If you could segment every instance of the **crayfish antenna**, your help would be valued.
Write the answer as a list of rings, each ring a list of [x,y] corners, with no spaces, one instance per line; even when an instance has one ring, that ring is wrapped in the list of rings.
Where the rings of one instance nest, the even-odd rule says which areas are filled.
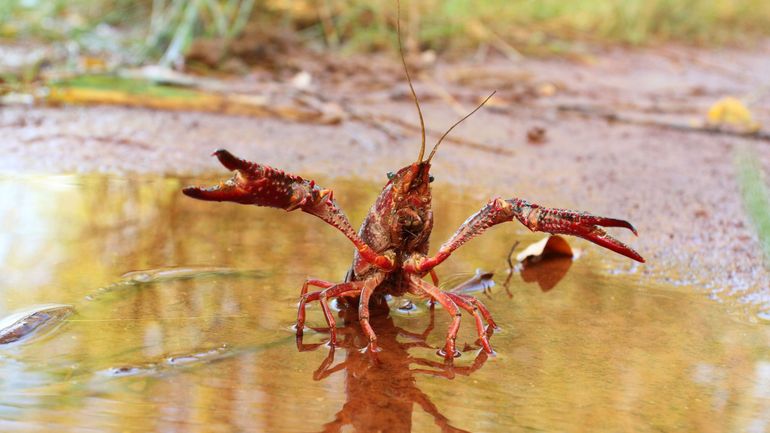
[[[426,140],[426,133],[424,120],[418,98],[414,89],[405,59],[401,39],[400,14],[400,0],[397,0],[397,35],[399,50],[403,66],[408,82],[418,113],[421,129],[421,147],[417,162],[417,163],[421,163],[425,152]]]
[[[440,144],[443,140],[455,127],[468,118],[472,115],[482,107],[489,101],[496,92],[497,91],[493,91],[487,98],[478,105],[475,109],[452,125],[440,138],[434,146],[426,162],[430,162],[432,158],[435,154]]]

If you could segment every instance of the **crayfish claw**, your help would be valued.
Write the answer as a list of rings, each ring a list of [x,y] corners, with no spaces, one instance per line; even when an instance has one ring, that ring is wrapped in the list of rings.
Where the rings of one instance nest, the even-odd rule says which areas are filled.
[[[593,223],[599,226],[606,227],[617,227],[629,229],[634,235],[638,236],[638,233],[634,226],[629,222],[625,220],[612,218],[600,217],[595,217],[597,220]]]
[[[611,236],[598,226],[594,226],[593,229],[584,234],[578,233],[572,233],[598,245],[644,264],[645,259],[631,247]]]
[[[579,212],[563,209],[547,208],[534,205],[519,199],[512,201],[515,217],[533,231],[541,231],[553,234],[563,234],[581,237],[589,241],[644,264],[644,258],[632,248],[606,233],[601,227],[617,227],[630,229],[635,235],[639,235],[632,224],[625,220],[598,216],[585,212]]]
[[[183,188],[182,193],[190,197],[201,200],[210,201],[229,201],[242,202],[243,193],[237,185],[230,181],[227,181],[211,187],[205,188],[194,186],[190,186]]]
[[[228,151],[224,149],[219,149],[212,153],[212,156],[216,156],[222,165],[231,171],[248,169],[251,164],[250,163],[235,156]]]

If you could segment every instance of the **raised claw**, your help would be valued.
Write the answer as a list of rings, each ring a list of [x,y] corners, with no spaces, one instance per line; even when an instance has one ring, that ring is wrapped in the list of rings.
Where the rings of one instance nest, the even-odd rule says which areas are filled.
[[[334,200],[332,191],[319,186],[313,181],[261,164],[240,159],[224,149],[219,149],[213,153],[225,167],[236,172],[233,177],[212,187],[206,188],[191,186],[183,189],[184,194],[193,198],[210,201],[226,201],[278,208],[288,211],[300,209],[321,219],[339,230],[352,241],[363,258],[381,269],[391,271],[395,266],[392,258],[380,255],[369,247],[358,235],[345,215]]]
[[[448,258],[453,252],[471,239],[481,234],[492,226],[516,219],[532,231],[578,236],[639,262],[645,263],[644,258],[630,247],[607,234],[601,227],[619,227],[626,228],[637,234],[636,229],[625,220],[595,216],[588,213],[562,209],[548,208],[517,198],[506,199],[496,198],[491,200],[480,210],[468,218],[458,229],[451,238],[439,247],[439,251],[432,257],[416,261],[405,260],[403,267],[407,272],[424,274]]]
[[[602,227],[619,227],[628,229],[637,235],[636,229],[627,221],[619,219],[597,216],[584,212],[579,212],[563,209],[546,208],[517,199],[506,201],[514,207],[516,217],[526,226],[534,231],[540,231],[555,234],[563,234],[577,236],[637,261],[644,263],[644,258],[629,246],[609,235]]]
[[[233,177],[213,187],[205,188],[192,186],[183,189],[183,193],[193,198],[210,201],[228,201],[247,204],[280,208],[289,211],[310,204],[318,204],[325,192],[311,181],[272,168],[266,165],[250,162],[236,157],[226,150],[220,149],[213,153],[225,167],[236,172]]]

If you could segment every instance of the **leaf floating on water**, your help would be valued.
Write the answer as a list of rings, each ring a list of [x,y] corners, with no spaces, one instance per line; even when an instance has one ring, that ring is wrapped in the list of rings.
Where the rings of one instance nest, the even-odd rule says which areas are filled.
[[[517,255],[517,260],[522,263],[520,274],[524,282],[537,282],[543,292],[549,291],[565,276],[571,265],[573,258],[579,254],[578,250],[572,248],[563,237],[556,235],[550,235],[535,243],[530,245]]]
[[[471,278],[450,289],[449,292],[465,292],[486,291],[494,286],[495,284],[493,280],[494,274],[493,272],[486,272],[480,269],[477,269],[475,275]]]
[[[536,261],[550,256],[567,257],[576,257],[580,250],[573,249],[563,237],[556,235],[550,235],[528,246],[520,253],[516,257],[518,262],[531,261]]]
[[[58,304],[45,304],[32,307],[23,311],[18,312],[6,317],[0,321],[0,345],[2,345],[19,342],[52,330],[76,310],[70,305]]]

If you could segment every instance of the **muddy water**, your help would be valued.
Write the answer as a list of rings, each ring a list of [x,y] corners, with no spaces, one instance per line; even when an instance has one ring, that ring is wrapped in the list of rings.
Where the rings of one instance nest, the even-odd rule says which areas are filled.
[[[234,205],[197,202],[180,195],[181,180],[58,176],[0,178],[0,318],[45,303],[72,306],[75,310],[45,334],[0,346],[0,431],[200,432],[435,431],[509,432],[513,431],[760,432],[770,431],[770,326],[743,322],[689,287],[652,286],[639,276],[639,268],[584,243],[575,243],[585,251],[580,258],[517,271],[505,290],[506,255],[514,239],[528,243],[539,238],[512,224],[492,229],[489,234],[468,244],[438,271],[446,285],[461,280],[478,268],[497,271],[496,284],[488,294],[476,293],[488,305],[501,327],[491,340],[498,354],[490,359],[476,349],[472,323],[466,316],[457,343],[464,352],[451,369],[435,354],[449,322],[444,312],[416,301],[413,309],[393,309],[373,319],[383,349],[377,366],[360,350],[365,344],[354,318],[341,311],[339,347],[331,353],[321,329],[307,332],[299,351],[292,328],[300,283],[307,276],[335,280],[345,275],[352,251],[345,238],[308,215]],[[437,224],[433,239],[437,244],[485,200],[462,198],[454,191],[438,189],[435,193]],[[336,180],[329,182],[353,221],[360,221],[376,193],[376,187]],[[309,326],[323,326],[319,307],[309,309]]]

